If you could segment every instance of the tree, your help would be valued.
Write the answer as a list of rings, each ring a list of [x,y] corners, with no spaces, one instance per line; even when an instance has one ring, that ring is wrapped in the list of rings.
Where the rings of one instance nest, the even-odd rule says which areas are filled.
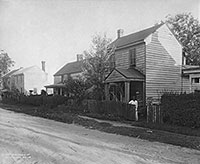
[[[93,87],[93,91],[96,99],[100,100],[103,99],[104,93],[104,86],[103,82],[105,78],[106,72],[107,74],[108,64],[108,60],[112,51],[108,52],[108,45],[110,44],[111,40],[112,39],[107,38],[106,34],[105,34],[102,36],[98,34],[97,34],[93,37],[91,47],[89,50],[90,51],[84,51],[85,58],[84,63],[84,75],[89,84]]]
[[[181,43],[183,46],[183,50],[187,59],[187,63],[193,65],[200,65],[200,25],[198,20],[193,17],[191,13],[185,13],[181,14],[178,14],[174,16],[169,15],[165,18],[167,18],[166,22],[172,30],[177,38]]]
[[[14,61],[12,61],[8,54],[5,52],[1,50],[0,55],[0,85],[1,83],[1,77],[8,72],[10,67],[14,65]]]
[[[66,89],[64,90],[70,95],[67,95],[75,101],[75,103],[80,103],[83,99],[84,101],[85,95],[86,97],[86,92],[88,88],[88,86],[85,80],[81,78],[75,79],[74,79],[69,76],[69,77],[65,82]]]

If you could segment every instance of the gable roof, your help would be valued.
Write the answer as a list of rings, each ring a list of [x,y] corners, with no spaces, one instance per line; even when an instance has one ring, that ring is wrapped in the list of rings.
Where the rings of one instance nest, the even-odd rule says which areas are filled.
[[[17,71],[13,73],[13,75],[17,75],[22,74],[27,71],[33,68],[37,68],[41,69],[37,66],[29,66],[31,67],[22,68]],[[42,68],[41,70],[43,71]]]
[[[144,75],[140,72],[137,70],[133,68],[125,69],[117,68],[116,70],[119,72],[128,79],[133,79],[131,78],[140,79],[144,79]]]
[[[144,81],[144,75],[140,72],[137,70],[133,68],[125,69],[120,68],[116,68],[106,77],[105,82],[105,83],[116,82],[116,80],[119,81]]]
[[[62,67],[62,68],[55,73],[54,76],[64,75],[65,74],[78,73],[84,71],[82,70],[83,62],[84,61],[74,61],[76,62],[72,62],[68,63]]]
[[[109,47],[111,47],[115,46],[116,48],[120,48],[120,47],[128,45],[136,42],[143,41],[145,41],[143,40],[149,36],[149,35],[153,33],[165,23],[161,23],[161,24],[156,25],[152,27],[139,31],[129,35],[123,36],[117,39],[110,44]]]
[[[9,77],[17,71],[21,69],[21,68],[17,69],[16,69],[9,72],[3,76],[2,77],[2,78],[6,78]]]

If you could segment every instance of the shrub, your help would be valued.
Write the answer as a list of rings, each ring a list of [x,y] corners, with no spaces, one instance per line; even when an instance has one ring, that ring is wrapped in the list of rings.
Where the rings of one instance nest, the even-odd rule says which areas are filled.
[[[135,110],[133,106],[126,103],[119,102],[113,101],[104,101],[88,100],[87,104],[87,108],[89,112],[98,114],[103,115],[110,118],[120,118],[124,120],[134,120],[135,118]]]
[[[170,124],[185,126],[190,127],[200,127],[200,94],[198,93],[184,94],[168,93],[164,93],[162,97],[161,98],[161,108],[163,112],[163,121]]]
[[[51,96],[39,95],[32,95],[28,96],[21,94],[16,95],[16,93],[12,92],[10,92],[3,96],[3,102],[8,103],[18,103],[27,105],[38,106],[48,106],[49,108],[53,108],[59,105],[66,104],[68,99],[68,97],[66,97],[58,95]]]

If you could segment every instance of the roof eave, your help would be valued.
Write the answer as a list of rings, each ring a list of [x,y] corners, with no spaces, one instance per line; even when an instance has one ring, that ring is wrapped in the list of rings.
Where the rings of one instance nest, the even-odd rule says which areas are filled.
[[[143,38],[142,40],[140,40],[127,44],[116,48],[116,50],[118,50],[126,48],[140,44],[145,43]]]

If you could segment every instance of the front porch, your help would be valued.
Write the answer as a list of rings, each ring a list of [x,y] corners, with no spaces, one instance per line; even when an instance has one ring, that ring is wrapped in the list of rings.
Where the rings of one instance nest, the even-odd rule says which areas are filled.
[[[62,83],[57,83],[59,84],[54,84],[46,86],[45,85],[46,91],[48,94],[48,89],[53,89],[53,93],[54,95],[58,95],[65,96],[67,93],[65,91],[66,86]]]
[[[140,106],[144,106],[145,104],[145,86],[144,75],[138,71],[134,69],[114,69],[108,76],[105,81],[105,94],[106,100],[120,101],[123,102],[128,103],[134,96],[138,101]]]

